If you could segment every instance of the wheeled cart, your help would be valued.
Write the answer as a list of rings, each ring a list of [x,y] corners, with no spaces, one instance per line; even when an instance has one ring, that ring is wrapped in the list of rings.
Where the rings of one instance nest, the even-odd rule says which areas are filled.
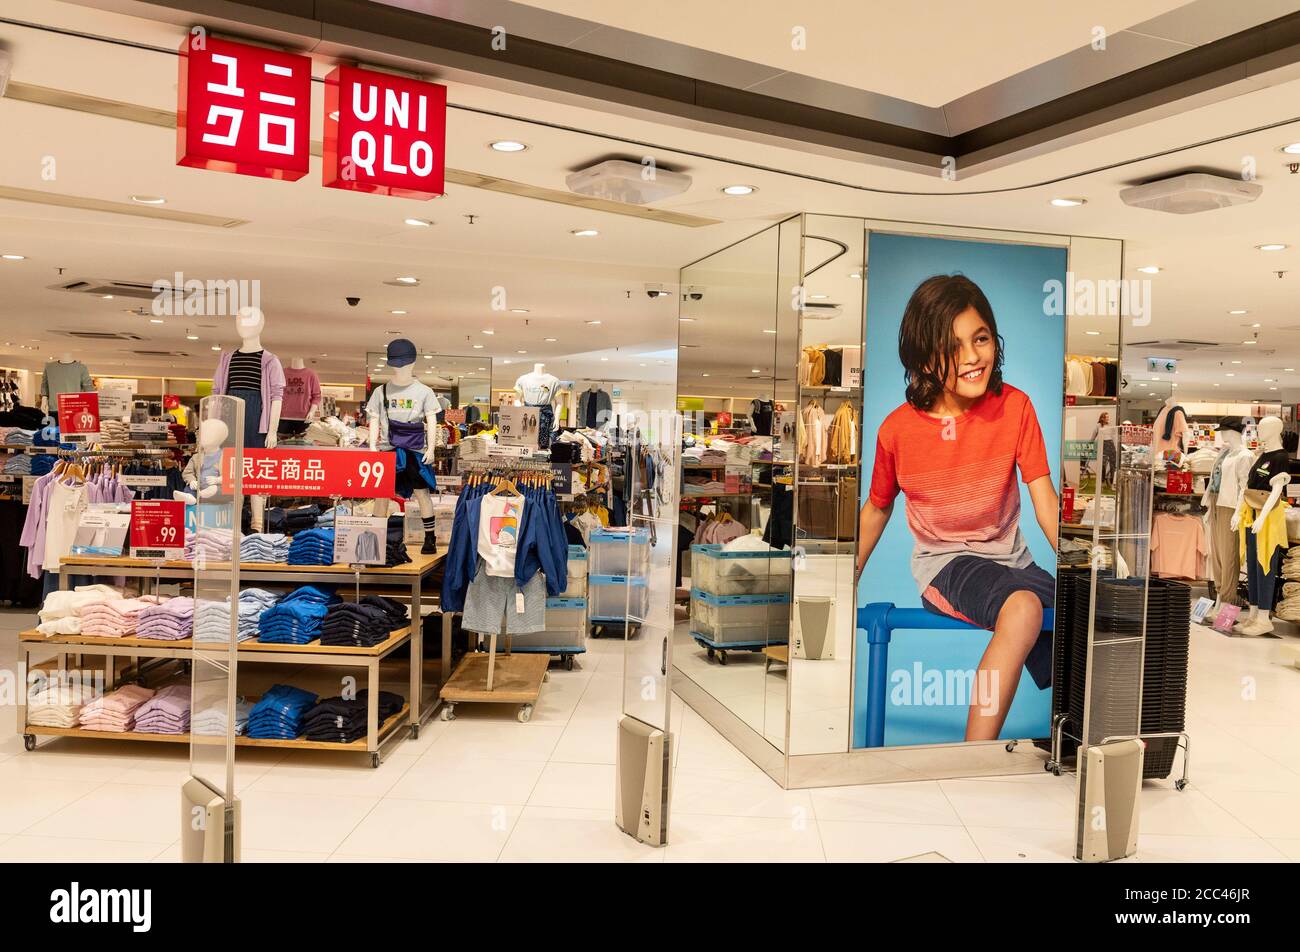
[[[710,661],[716,660],[723,665],[727,665],[728,652],[732,651],[763,652],[770,646],[767,642],[757,641],[752,642],[738,641],[720,642],[712,640],[705,635],[692,630],[691,635],[694,640],[707,650],[707,656]]]
[[[566,670],[573,670],[575,655],[586,652],[587,622],[587,599],[583,597],[548,597],[546,601],[546,629],[541,632],[513,635],[511,641],[511,651],[516,652],[558,656],[562,661]]]
[[[499,703],[520,705],[516,718],[522,723],[529,722],[543,682],[548,678],[549,655],[521,652],[497,653],[471,652],[464,657],[442,689],[441,720],[448,721],[456,719],[455,706],[462,703]]]

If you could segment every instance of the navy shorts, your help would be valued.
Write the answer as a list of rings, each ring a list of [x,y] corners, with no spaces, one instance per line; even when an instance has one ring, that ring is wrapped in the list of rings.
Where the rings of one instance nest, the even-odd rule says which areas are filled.
[[[945,565],[931,582],[921,597],[925,607],[934,612],[966,621],[988,630],[994,629],[998,615],[1006,601],[1014,592],[1027,590],[1036,595],[1044,608],[1054,607],[1056,580],[1034,562],[1023,568],[1015,568],[974,555],[961,555]],[[1031,650],[1024,664],[1038,687],[1043,690],[1051,685],[1051,632],[1045,630]]]

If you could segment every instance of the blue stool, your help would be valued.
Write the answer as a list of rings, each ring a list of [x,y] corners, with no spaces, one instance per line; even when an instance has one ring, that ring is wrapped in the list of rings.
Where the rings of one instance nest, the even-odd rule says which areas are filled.
[[[868,647],[868,683],[865,737],[865,747],[884,747],[888,654],[888,648],[893,630],[955,630],[988,631],[975,625],[921,608],[898,608],[893,603],[875,602],[858,607],[857,632],[866,634]],[[1054,608],[1043,608],[1043,631],[1052,631],[1054,624]]]

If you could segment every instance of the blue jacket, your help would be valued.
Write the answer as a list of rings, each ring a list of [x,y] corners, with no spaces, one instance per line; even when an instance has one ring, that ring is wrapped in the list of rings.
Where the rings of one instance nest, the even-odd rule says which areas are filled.
[[[520,536],[520,545],[515,557],[515,576],[517,584],[521,589],[540,570],[545,576],[548,597],[559,596],[567,587],[567,544],[565,540],[554,495],[550,490],[524,489],[526,501]]]
[[[441,602],[441,611],[459,612],[463,610],[466,591],[476,572],[477,558],[477,543],[481,497],[491,488],[486,483],[468,488],[460,493],[455,511],[451,538],[448,543],[444,569]]]

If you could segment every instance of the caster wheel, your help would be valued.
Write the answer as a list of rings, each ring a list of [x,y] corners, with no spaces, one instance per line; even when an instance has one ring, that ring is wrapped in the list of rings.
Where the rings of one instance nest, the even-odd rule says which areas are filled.
[[[1184,789],[1188,782],[1186,779],[1181,779],[1181,778],[1175,781],[1175,789],[1180,791]]]
[[[446,705],[441,709],[440,716],[441,721],[453,721],[456,717],[453,707],[449,705]]]
[[[36,747],[36,736],[31,734],[25,734],[23,738],[24,746],[25,750],[30,751],[34,751]]]
[[[1017,741],[1010,741],[1006,743],[1005,748],[1008,753],[1013,753],[1017,746]]]
[[[566,655],[563,662],[565,670],[570,671],[574,670],[575,662],[573,655]]]
[[[520,723],[527,723],[531,718],[532,712],[533,710],[532,705],[524,705],[519,710],[517,714],[517,718]]]
[[[1054,771],[1054,764],[1050,761],[1044,762],[1044,770],[1049,773]]]
[[[710,646],[707,650],[707,656],[710,661],[714,660],[715,656],[715,650]]]
[[[727,664],[727,651],[719,651],[718,654],[718,659],[720,664],[724,666]]]
[[[380,765],[380,756],[378,752],[372,752],[370,756],[371,758],[371,768],[378,768]]]
[[[543,682],[549,682],[550,678],[550,674],[549,671],[544,673]]]
[[[418,739],[420,734],[420,724],[411,724],[409,731],[409,735],[410,739]]]
[[[1055,777],[1060,777],[1062,773],[1062,768],[1058,765],[1052,765],[1051,771]]]

